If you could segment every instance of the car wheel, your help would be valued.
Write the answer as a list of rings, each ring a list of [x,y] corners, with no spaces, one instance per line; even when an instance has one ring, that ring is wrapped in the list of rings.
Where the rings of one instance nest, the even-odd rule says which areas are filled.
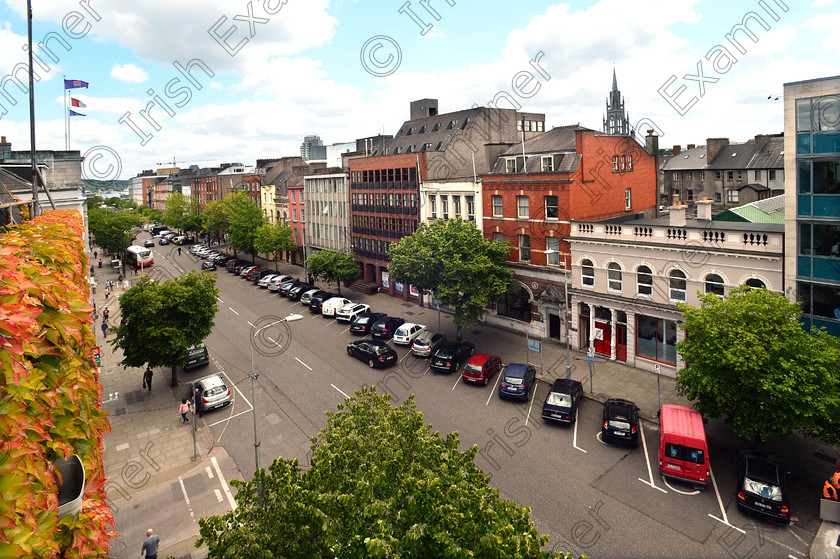
[[[349,356],[353,356],[353,352],[351,348],[347,348],[347,352]]]
[[[486,387],[489,383],[490,378],[489,377],[485,377],[483,384],[483,386],[485,386]]]
[[[370,368],[374,368],[374,361],[371,359],[369,359],[368,364]]]

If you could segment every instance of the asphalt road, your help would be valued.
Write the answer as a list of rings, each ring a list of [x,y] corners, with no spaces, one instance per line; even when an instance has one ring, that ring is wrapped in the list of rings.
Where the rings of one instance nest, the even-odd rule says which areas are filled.
[[[297,458],[303,467],[308,466],[310,441],[325,424],[326,414],[361,386],[372,385],[390,393],[397,404],[413,393],[426,422],[442,433],[459,432],[464,449],[478,444],[477,462],[504,496],[530,508],[539,531],[551,535],[550,547],[592,557],[705,557],[738,558],[757,557],[804,558],[818,527],[816,520],[795,518],[790,526],[777,526],[742,514],[735,505],[735,456],[722,449],[710,448],[714,485],[704,491],[661,480],[657,466],[658,428],[643,421],[643,443],[636,449],[620,448],[600,443],[601,404],[584,399],[577,422],[571,427],[547,424],[539,417],[548,386],[541,382],[528,403],[504,402],[497,397],[498,374],[488,388],[461,383],[457,374],[442,375],[429,371],[424,360],[412,357],[404,346],[396,346],[401,362],[386,370],[373,369],[346,354],[346,343],[357,338],[346,331],[346,325],[312,314],[299,303],[289,301],[221,269],[217,273],[220,299],[215,329],[207,341],[212,363],[206,368],[179,374],[183,383],[218,371],[226,376],[235,390],[234,404],[204,415],[218,445],[223,446],[243,473],[253,471],[255,465],[252,381],[248,378],[252,361],[250,340],[257,331],[252,364],[259,376],[256,393],[260,465],[267,468],[275,457]],[[199,260],[172,246],[155,248],[155,266],[160,277],[197,267]],[[373,309],[410,319],[412,306],[382,295]],[[506,348],[476,339],[476,352],[499,353],[507,364]],[[291,313],[303,314],[303,320],[285,324],[274,324]],[[800,498],[795,481],[791,486],[795,498]]]

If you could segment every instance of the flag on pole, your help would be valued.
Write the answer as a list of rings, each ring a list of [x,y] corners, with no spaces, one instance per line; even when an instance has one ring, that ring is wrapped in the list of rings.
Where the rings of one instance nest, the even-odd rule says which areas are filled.
[[[83,81],[79,80],[70,80],[64,79],[64,89],[87,88],[89,86],[88,82]]]
[[[71,106],[75,107],[84,108],[87,106],[81,101],[77,99],[71,97]]]
[[[71,109],[70,111],[69,109],[69,116],[86,116],[86,115],[79,113]]]

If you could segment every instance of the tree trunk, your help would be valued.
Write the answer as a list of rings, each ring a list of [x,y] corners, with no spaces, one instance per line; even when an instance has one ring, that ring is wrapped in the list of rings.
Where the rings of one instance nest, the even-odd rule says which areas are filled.
[[[178,386],[177,367],[172,367],[171,387],[175,387]]]

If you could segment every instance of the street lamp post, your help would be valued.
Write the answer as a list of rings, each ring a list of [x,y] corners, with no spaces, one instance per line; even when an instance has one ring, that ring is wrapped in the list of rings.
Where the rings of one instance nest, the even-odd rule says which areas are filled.
[[[283,322],[289,322],[299,320],[304,316],[297,314],[292,314],[282,319],[272,322],[256,330],[251,339],[251,370],[250,377],[252,381],[252,394],[254,437],[255,463],[255,473],[259,468],[260,459],[259,452],[260,443],[258,435],[256,385],[257,375],[254,370],[254,342],[257,336],[265,329]]]
[[[567,349],[566,378],[571,380],[571,354],[570,350],[571,346],[570,316],[568,303],[569,299],[568,290],[569,271],[566,262],[566,257],[572,256],[568,253],[566,253],[552,249],[545,250],[545,255],[557,254],[563,256],[564,282],[564,313],[567,344]]]

